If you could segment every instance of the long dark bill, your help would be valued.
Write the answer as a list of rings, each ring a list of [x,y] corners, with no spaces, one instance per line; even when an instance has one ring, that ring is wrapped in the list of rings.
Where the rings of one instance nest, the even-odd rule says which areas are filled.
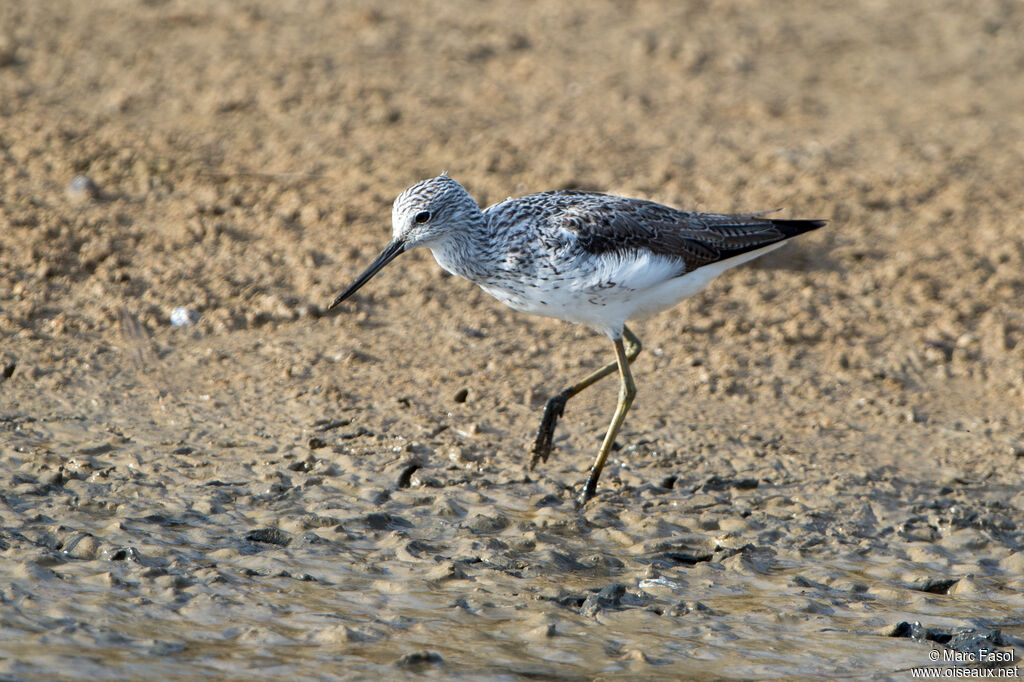
[[[393,240],[387,246],[366,270],[344,291],[332,302],[328,309],[332,309],[347,299],[365,284],[385,266],[399,255],[405,251],[406,243],[401,240]]]

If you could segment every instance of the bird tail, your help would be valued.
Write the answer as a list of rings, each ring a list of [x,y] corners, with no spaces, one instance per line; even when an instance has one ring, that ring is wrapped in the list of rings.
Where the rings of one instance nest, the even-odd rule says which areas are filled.
[[[824,220],[774,219],[768,219],[776,229],[778,229],[784,236],[784,240],[825,226],[828,222]]]

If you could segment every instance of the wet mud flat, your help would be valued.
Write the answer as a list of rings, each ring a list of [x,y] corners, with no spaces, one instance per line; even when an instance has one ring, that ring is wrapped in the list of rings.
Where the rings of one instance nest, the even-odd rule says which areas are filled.
[[[1024,168],[1024,8],[1017,2],[794,3],[381,3],[9,0],[0,4],[0,677],[15,679],[348,678],[907,678],[914,667],[1015,669],[1023,656],[1024,249],[1019,169]],[[678,308],[633,326],[645,346],[633,369],[639,392],[593,501],[580,512],[573,503],[614,407],[616,387],[599,384],[569,402],[550,461],[528,472],[528,452],[546,397],[611,360],[607,340],[586,330],[509,311],[466,282],[442,274],[427,253],[405,254],[335,315],[324,308],[387,242],[391,199],[407,185],[446,169],[485,205],[512,195],[557,188],[598,189],[705,211],[785,209],[779,216],[829,219],[828,227],[726,276]]]
[[[189,350],[164,353],[163,363],[187,356],[175,375],[194,390],[162,391],[136,385],[136,371],[114,350],[94,359],[98,383],[67,391],[33,417],[17,409],[4,415],[4,458],[10,480],[3,496],[4,674],[29,680],[55,674],[83,679],[152,676],[284,674],[310,678],[429,672],[437,676],[565,678],[714,675],[728,678],[886,676],[929,663],[930,651],[1022,653],[1021,494],[1016,485],[937,470],[910,448],[890,464],[876,465],[820,440],[789,445],[769,420],[723,427],[711,423],[680,438],[632,431],[614,458],[599,496],[580,512],[573,503],[601,427],[579,439],[562,437],[550,464],[528,474],[526,452],[504,447],[537,411],[481,423],[472,403],[390,395],[298,425],[335,400],[317,391],[321,368],[333,373],[346,361],[311,362],[312,376],[285,382],[269,412],[265,396],[231,397],[294,349],[310,340],[305,330],[282,328],[262,367],[253,367],[246,353],[224,353],[227,339],[167,335]],[[266,347],[261,333],[230,338],[234,349]],[[1016,465],[1014,452],[986,462],[993,472]]]

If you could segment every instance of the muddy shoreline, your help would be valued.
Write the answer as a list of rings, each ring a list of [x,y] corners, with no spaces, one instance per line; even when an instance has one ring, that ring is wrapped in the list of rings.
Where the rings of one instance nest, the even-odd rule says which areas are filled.
[[[1024,160],[1023,9],[1009,2],[829,5],[724,3],[434,4],[380,7],[375,3],[27,2],[0,5],[0,528],[0,677],[15,679],[263,678],[332,679],[430,675],[436,678],[904,679],[915,666],[1016,666],[1024,652],[1024,495],[1020,491],[1024,444],[1024,208],[1018,183]],[[427,253],[407,254],[331,315],[325,307],[387,242],[392,198],[409,184],[445,169],[485,205],[512,195],[570,186],[634,195],[691,209],[733,211],[784,207],[783,216],[828,218],[829,226],[726,276],[680,307],[634,326],[645,348],[633,368],[639,392],[594,500],[580,512],[573,503],[615,404],[614,382],[591,389],[568,404],[550,461],[528,472],[528,451],[547,395],[612,359],[606,339],[578,327],[515,313],[437,267]],[[170,324],[176,307],[196,313],[185,327]],[[976,660],[989,647],[1011,659]]]

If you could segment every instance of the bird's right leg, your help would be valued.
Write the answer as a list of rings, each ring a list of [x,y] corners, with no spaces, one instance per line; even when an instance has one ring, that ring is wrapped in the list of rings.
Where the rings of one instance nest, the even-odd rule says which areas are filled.
[[[616,371],[618,367],[618,361],[613,361],[575,384],[571,385],[548,399],[536,437],[529,466],[531,471],[539,461],[546,461],[552,449],[554,432],[557,421],[563,414],[567,401],[594,383]],[[623,330],[626,358],[631,364],[643,348],[641,342],[629,328],[624,326]]]

